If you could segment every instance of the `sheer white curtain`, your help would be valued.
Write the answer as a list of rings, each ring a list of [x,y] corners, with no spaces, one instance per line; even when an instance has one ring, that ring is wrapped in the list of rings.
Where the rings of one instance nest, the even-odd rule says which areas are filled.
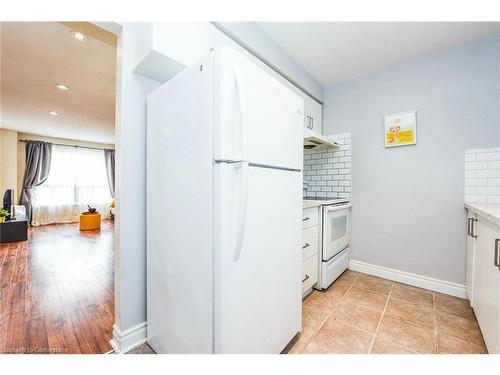
[[[87,209],[87,205],[97,208],[103,218],[109,217],[109,205],[112,199],[109,191],[103,150],[98,150],[75,147],[59,146],[54,145],[52,149],[52,159],[48,178],[43,184],[33,189],[33,214],[32,225],[42,225],[56,223],[66,223],[78,221],[79,214]]]

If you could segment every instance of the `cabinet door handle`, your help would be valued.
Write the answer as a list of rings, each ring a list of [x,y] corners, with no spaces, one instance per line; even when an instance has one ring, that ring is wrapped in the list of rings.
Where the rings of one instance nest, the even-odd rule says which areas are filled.
[[[471,228],[472,218],[468,218],[468,224],[467,233],[470,237],[471,233]]]
[[[477,235],[474,234],[474,222],[477,222],[478,220],[474,218],[471,218],[471,237],[476,238],[477,238]]]
[[[304,249],[310,246],[310,244],[309,243],[305,243],[304,247],[303,245],[302,248],[303,249]]]
[[[304,279],[301,281],[303,282],[307,281],[310,277],[308,274],[306,274]]]
[[[312,115],[311,117],[311,129],[315,128],[314,127],[314,119]]]
[[[303,222],[304,221],[310,220],[310,217],[307,217],[303,218]]]
[[[500,260],[498,259],[499,257],[499,249],[500,239],[495,239],[495,257],[494,262],[495,266],[499,268],[500,271]]]

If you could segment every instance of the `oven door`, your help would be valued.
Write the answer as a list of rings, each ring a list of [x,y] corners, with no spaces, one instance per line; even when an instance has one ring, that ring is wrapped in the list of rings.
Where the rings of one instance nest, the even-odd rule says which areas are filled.
[[[323,232],[322,255],[323,261],[327,261],[333,257],[348,246],[349,209],[349,208],[330,207],[326,206],[323,209]]]

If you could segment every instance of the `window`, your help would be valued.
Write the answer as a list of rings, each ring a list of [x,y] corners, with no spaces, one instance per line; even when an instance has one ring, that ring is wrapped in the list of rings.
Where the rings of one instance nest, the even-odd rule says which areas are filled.
[[[95,205],[112,202],[108,184],[103,150],[98,150],[74,147],[60,146],[54,145],[52,148],[51,163],[49,175],[46,181],[41,185],[33,189],[33,206],[91,205]]]

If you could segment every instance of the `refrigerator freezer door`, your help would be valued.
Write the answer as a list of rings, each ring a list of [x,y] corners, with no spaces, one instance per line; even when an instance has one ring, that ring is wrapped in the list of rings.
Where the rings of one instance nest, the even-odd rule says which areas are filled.
[[[195,67],[187,69],[148,96],[147,109],[147,294],[148,342],[157,353],[213,353],[213,254],[212,250],[213,236],[213,166],[212,139],[212,79],[211,62],[209,57]],[[142,227],[146,223],[137,223]]]
[[[251,163],[299,170],[303,169],[303,99],[297,95],[275,78],[247,58],[231,48],[225,47],[217,47],[215,55],[215,110],[214,115],[215,137],[214,141],[215,149],[215,160],[245,160]]]
[[[245,163],[222,163],[215,166],[215,220],[216,224],[215,241],[216,260],[214,265],[215,285],[215,353],[280,353],[299,330],[301,326],[301,250],[302,222],[301,191],[302,173],[249,166]],[[240,202],[246,198],[246,205]]]

